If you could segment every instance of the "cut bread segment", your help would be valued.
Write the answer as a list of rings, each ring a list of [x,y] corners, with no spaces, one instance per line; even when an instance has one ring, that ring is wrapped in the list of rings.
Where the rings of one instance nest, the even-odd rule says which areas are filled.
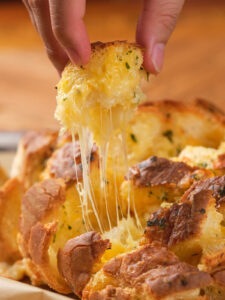
[[[60,122],[64,128],[68,129],[73,132],[77,132],[81,126],[88,128],[93,133],[95,141],[99,144],[108,139],[113,130],[124,128],[126,124],[128,116],[133,108],[146,98],[140,87],[140,82],[142,74],[141,68],[143,59],[141,51],[137,45],[128,43],[123,41],[104,43],[98,43],[92,44],[92,52],[90,62],[85,66],[78,66],[70,64],[65,68],[60,81],[57,87],[58,92],[57,99],[56,117]]]
[[[201,190],[196,190],[188,196],[185,195],[179,204],[174,204],[169,208],[161,209],[152,214],[152,215],[147,223],[146,232],[146,237],[149,242],[155,242],[167,247],[176,253],[176,254],[181,260],[190,262],[195,265],[199,263],[204,264],[210,258],[215,256],[217,252],[223,250],[225,246],[225,230],[222,224],[223,220],[223,216],[216,210],[216,200],[212,195],[212,191],[205,189]],[[199,185],[202,183],[200,182],[195,185]]]
[[[106,264],[97,274],[93,276],[89,283],[83,291],[83,299],[110,299],[110,295],[114,299],[144,299],[148,300],[165,299],[198,299],[201,295],[201,289],[207,286],[211,283],[211,279],[209,275],[186,263],[182,263],[173,253],[165,249],[146,245],[137,250],[124,254],[113,259]]]
[[[153,156],[148,159],[130,168],[127,177],[121,186],[121,196],[125,204],[127,200],[129,193],[132,200],[130,206],[131,211],[133,216],[136,212],[143,226],[145,226],[147,219],[151,213],[159,209],[161,205],[165,205],[171,203],[178,202],[186,190],[195,182],[202,179],[213,176],[213,173],[208,170],[202,169],[195,167],[191,167],[182,162],[176,162],[163,158]]]
[[[0,262],[5,262],[9,263],[9,265],[15,262],[22,257],[20,253],[17,242],[17,235],[19,231],[19,218],[21,211],[21,203],[24,190],[23,184],[16,178],[12,178],[7,181],[0,189]]]
[[[72,288],[74,293],[80,297],[84,288],[86,284],[87,284],[91,277],[92,270],[94,266],[101,258],[106,249],[111,247],[109,240],[103,240],[98,232],[88,232],[73,239],[67,241],[64,249],[59,249],[58,256],[58,267],[61,274],[67,281]]]
[[[23,135],[20,141],[18,148],[17,153],[12,166],[11,175],[13,177],[17,177],[23,182],[26,189],[36,182],[40,180],[39,176],[45,167],[46,159],[50,157],[56,145],[58,133],[57,131],[51,131],[29,131]]]
[[[198,146],[218,148],[221,142],[225,141],[225,114],[204,100],[197,100],[194,102],[177,102],[168,100],[153,102],[146,102],[139,106],[129,124],[127,131],[128,157],[131,165],[132,165],[144,160],[153,155],[166,158],[171,157],[175,157],[187,146]]]

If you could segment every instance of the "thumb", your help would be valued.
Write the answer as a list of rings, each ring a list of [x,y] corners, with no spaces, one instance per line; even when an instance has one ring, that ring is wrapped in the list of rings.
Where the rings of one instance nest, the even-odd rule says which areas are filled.
[[[136,34],[136,42],[145,48],[144,59],[144,65],[147,71],[156,74],[160,72],[162,68],[164,56],[165,46],[169,39],[174,29],[180,12],[183,6],[185,0],[144,0],[143,9],[138,22]]]

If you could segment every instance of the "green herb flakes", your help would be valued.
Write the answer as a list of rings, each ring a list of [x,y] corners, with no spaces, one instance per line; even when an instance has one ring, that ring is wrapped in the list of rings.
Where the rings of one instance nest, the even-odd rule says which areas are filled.
[[[133,142],[137,143],[137,140],[136,136],[132,133],[131,132],[130,136]]]
[[[165,136],[172,144],[173,142],[173,131],[172,130],[168,130],[164,132],[163,131],[163,136]]]
[[[130,66],[128,62],[125,62],[125,65],[127,69],[130,69]]]
[[[55,243],[56,239],[56,234],[54,234],[53,237],[53,241],[51,242]]]

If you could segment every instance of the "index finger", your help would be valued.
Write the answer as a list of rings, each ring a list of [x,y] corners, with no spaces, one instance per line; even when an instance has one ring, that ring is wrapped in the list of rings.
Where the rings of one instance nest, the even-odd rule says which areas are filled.
[[[72,62],[76,64],[85,64],[89,62],[91,51],[90,43],[83,19],[85,13],[86,1],[84,0],[68,0],[64,1],[60,0],[49,0],[51,20],[53,32],[55,36],[59,43],[63,46],[69,57]]]

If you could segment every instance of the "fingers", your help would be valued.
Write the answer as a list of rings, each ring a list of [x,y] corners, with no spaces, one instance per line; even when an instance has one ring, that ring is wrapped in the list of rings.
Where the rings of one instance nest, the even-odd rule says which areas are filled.
[[[43,40],[48,56],[60,74],[64,68],[68,60],[68,57],[66,53],[58,42],[54,36],[52,29],[50,17],[49,4],[48,0],[31,0],[27,1],[23,1],[28,9],[31,19]]]
[[[162,70],[165,48],[165,46],[169,39],[174,29],[180,12],[184,4],[184,0],[144,0],[143,10],[141,14],[139,19],[137,28],[136,37],[137,42],[141,45],[146,49],[144,55],[144,65],[147,71],[156,74]]]
[[[64,1],[60,0],[23,0],[24,3],[29,13],[31,20],[44,42],[47,54],[60,74],[61,72],[68,61],[70,59],[73,63],[81,65],[85,64],[89,61],[91,52],[90,44],[84,23],[83,18],[85,11],[85,7],[86,3],[85,0],[68,0]]]
[[[55,36],[58,41],[64,48],[68,55],[70,59],[73,63],[82,65],[87,63],[89,61],[91,52],[90,43],[84,23],[83,19],[85,12],[86,0],[68,0],[64,1],[60,0],[49,0],[51,20],[53,32]]]

